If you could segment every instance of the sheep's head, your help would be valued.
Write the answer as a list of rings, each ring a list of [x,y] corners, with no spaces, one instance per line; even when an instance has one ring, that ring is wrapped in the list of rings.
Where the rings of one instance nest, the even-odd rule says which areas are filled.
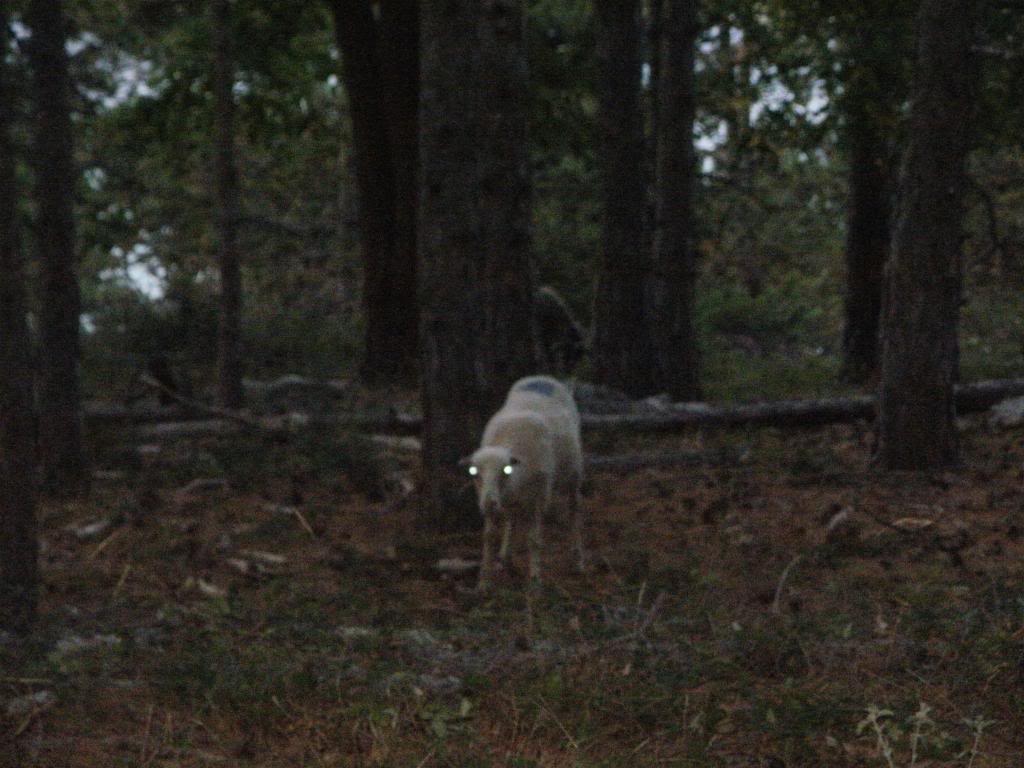
[[[479,449],[473,454],[460,462],[460,466],[464,467],[473,480],[476,488],[481,513],[488,514],[495,512],[515,496],[522,472],[520,462],[506,447],[485,447]]]

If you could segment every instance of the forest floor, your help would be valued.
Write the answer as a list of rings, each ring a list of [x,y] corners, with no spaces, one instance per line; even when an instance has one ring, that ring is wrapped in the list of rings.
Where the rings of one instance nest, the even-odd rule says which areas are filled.
[[[733,431],[652,439],[600,437],[587,447],[598,454],[696,450],[716,459],[688,466],[593,474],[586,498],[592,566],[583,576],[571,572],[566,525],[549,524],[543,589],[526,589],[522,546],[491,595],[473,593],[474,574],[437,570],[439,558],[476,558],[478,535],[431,535],[415,528],[412,508],[377,494],[384,471],[402,471],[409,458],[384,461],[361,438],[315,435],[283,441],[252,435],[165,442],[138,450],[126,436],[108,435],[94,447],[98,477],[88,502],[47,502],[40,511],[45,585],[39,633],[29,646],[0,641],[0,766],[513,766],[962,767],[1024,766],[1024,453],[1019,432],[992,432],[980,416],[963,423],[963,467],[937,476],[879,475],[867,465],[871,434],[864,424],[795,432]],[[226,477],[227,485],[190,481]]]

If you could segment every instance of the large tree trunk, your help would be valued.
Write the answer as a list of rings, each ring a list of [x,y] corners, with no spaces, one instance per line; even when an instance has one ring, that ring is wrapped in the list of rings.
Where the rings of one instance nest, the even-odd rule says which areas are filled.
[[[879,328],[883,289],[883,273],[890,246],[891,209],[888,164],[888,143],[877,126],[866,119],[852,119],[847,128],[849,155],[849,195],[845,252],[846,284],[842,354],[842,378],[853,383],[865,383],[873,377],[878,366]]]
[[[480,142],[479,117],[479,3],[475,0],[453,0],[443,3],[426,3],[421,6],[421,56],[420,145],[421,179],[419,226],[422,385],[424,486],[422,522],[449,530],[479,525],[468,480],[456,467],[459,459],[474,448],[486,416],[491,390],[484,361],[484,319],[481,307],[485,260],[481,247],[478,150]]]
[[[696,266],[693,207],[695,163],[693,144],[693,125],[695,114],[694,69],[695,43],[698,29],[696,0],[666,0],[662,11],[656,172],[656,206],[653,273],[651,280],[650,322],[655,358],[655,387],[660,392],[667,392],[675,400],[697,400],[700,396],[699,353],[694,324],[694,301]]]
[[[41,357],[39,398],[40,412],[39,426],[44,489],[57,496],[80,493],[87,489],[89,477],[82,449],[79,356],[80,295],[76,272],[75,233],[73,210],[75,177],[72,131],[69,108],[69,84],[65,21],[61,0],[31,0],[26,19],[33,32],[27,49],[33,73],[36,110],[34,151],[35,189],[38,214],[35,226],[38,244],[41,289],[39,327]]]
[[[595,381],[637,396],[649,394],[656,389],[653,376],[653,356],[645,309],[645,287],[650,275],[650,261],[643,250],[644,224],[643,140],[639,96],[641,82],[640,45],[640,0],[595,0],[594,6],[597,18],[600,104],[599,129],[599,159],[601,167],[601,194],[604,206],[601,265],[594,299],[592,357]]]
[[[958,364],[957,326],[961,287],[962,198],[966,181],[965,167],[974,102],[975,72],[972,49],[976,19],[975,0],[923,0],[920,12],[918,54],[909,127],[909,142],[901,170],[899,215],[888,273],[883,319],[878,462],[885,469],[930,469],[950,464],[958,455],[953,394]]]
[[[416,232],[418,68],[418,14],[416,2],[400,0],[383,4],[379,26],[374,17],[369,0],[335,0],[331,3],[336,37],[343,60],[343,76],[352,124],[354,162],[359,193],[360,239],[363,268],[363,306],[365,327],[365,350],[361,374],[370,381],[408,377],[414,371],[418,340],[418,319],[416,289]]]
[[[527,71],[524,46],[525,18],[522,0],[482,0],[480,69],[486,76],[481,78],[481,159],[480,192],[482,246],[486,261],[483,311],[489,386],[491,390],[488,406],[493,409],[501,403],[510,384],[518,378],[536,372],[536,360],[531,253],[530,184],[526,137]]]
[[[220,280],[220,308],[218,331],[218,400],[224,408],[238,409],[243,405],[241,338],[241,314],[242,292],[240,262],[237,241],[237,231],[239,216],[239,194],[235,152],[233,84],[234,80],[231,33],[231,12],[229,0],[213,0],[213,73],[216,207]]]
[[[900,104],[905,98],[905,77],[900,57],[893,54],[909,45],[903,25],[887,20],[892,11],[883,5],[867,4],[863,10],[862,24],[851,30],[844,69],[844,91],[840,99],[840,108],[845,120],[844,142],[849,166],[848,177],[847,228],[845,248],[846,282],[841,377],[858,385],[870,381],[876,376],[879,363],[879,329],[882,305],[884,268],[891,246],[893,171],[892,165]]]
[[[391,265],[387,269],[388,314],[386,319],[377,318],[373,347],[376,351],[371,365],[368,351],[364,371],[373,376],[372,371],[380,371],[380,377],[415,377],[419,342],[419,307],[417,295],[417,218],[419,188],[418,125],[419,99],[419,0],[390,0],[382,5],[379,40],[382,53],[382,71],[388,119],[388,136],[394,175],[394,239]]]
[[[36,610],[38,577],[34,479],[35,475],[35,442],[30,345],[26,323],[26,297],[22,254],[17,232],[15,170],[10,132],[12,120],[12,99],[7,77],[6,57],[9,49],[9,22],[6,8],[0,6],[0,372],[0,472],[0,630],[22,632],[31,625]]]

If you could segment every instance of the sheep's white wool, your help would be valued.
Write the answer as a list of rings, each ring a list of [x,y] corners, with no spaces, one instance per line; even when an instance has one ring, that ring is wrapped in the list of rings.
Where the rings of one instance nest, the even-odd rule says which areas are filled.
[[[529,537],[531,579],[540,579],[541,524],[554,491],[568,493],[574,514],[574,536],[580,568],[583,563],[582,520],[579,502],[579,492],[583,477],[583,460],[578,409],[569,390],[555,379],[545,376],[532,376],[517,381],[511,388],[503,407],[492,416],[483,433],[480,447],[468,460],[469,472],[476,484],[480,509],[485,519],[484,545],[481,563],[480,584],[484,589],[489,583],[493,566],[491,547],[496,524],[501,521],[503,526],[499,559],[504,560],[507,554],[513,517],[524,514],[533,522]]]

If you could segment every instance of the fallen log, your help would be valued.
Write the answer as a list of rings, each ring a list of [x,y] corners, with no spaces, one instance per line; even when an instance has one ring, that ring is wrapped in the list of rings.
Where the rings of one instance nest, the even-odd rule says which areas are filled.
[[[581,414],[582,428],[590,432],[639,433],[650,434],[679,432],[694,428],[763,427],[800,428],[858,421],[871,421],[875,418],[876,398],[868,395],[823,399],[778,401],[732,406],[713,406],[702,403],[683,403],[667,404],[657,410],[645,410],[613,414]],[[181,403],[192,410],[215,417],[207,420],[189,422],[187,434],[200,434],[203,424],[209,422],[209,434],[224,434],[227,430],[224,421],[229,419],[239,427],[274,433],[287,433],[306,428],[320,427],[390,435],[417,436],[423,423],[420,416],[394,411],[383,414],[329,415],[290,413],[279,416],[256,416],[250,413],[228,411],[189,400]],[[956,387],[956,406],[959,415],[984,411],[1005,399],[1024,395],[1024,379],[982,381]],[[142,428],[153,437],[161,436],[158,429]]]

